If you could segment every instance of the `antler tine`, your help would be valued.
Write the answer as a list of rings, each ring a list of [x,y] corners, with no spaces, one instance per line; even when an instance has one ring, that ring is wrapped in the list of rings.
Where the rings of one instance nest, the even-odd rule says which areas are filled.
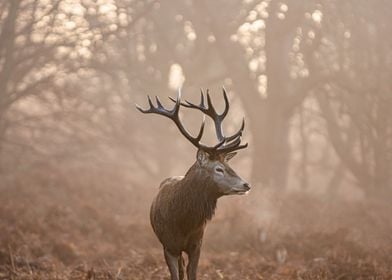
[[[200,97],[201,95],[200,107],[204,107],[203,108],[205,107],[204,102],[204,94],[202,89],[200,89]]]
[[[147,113],[143,110],[145,109],[143,109],[137,104],[135,104],[136,107],[140,112],[145,113]]]
[[[157,95],[155,98],[156,100],[157,106],[159,109],[163,109],[164,108],[159,99]]]
[[[244,143],[246,144],[236,146],[230,147],[219,149],[218,149],[220,153],[226,154],[231,152],[246,148],[248,145],[248,143]]]
[[[218,116],[214,107],[212,103],[211,98],[209,93],[209,89],[208,88],[206,92],[207,100],[207,104],[206,113],[211,117],[214,119],[214,117]]]
[[[219,148],[219,151],[223,151],[223,152],[227,149],[231,148],[232,147],[236,147],[240,145],[242,137],[240,136],[239,136],[233,140],[229,142],[225,142],[225,146],[224,144],[223,146]]]
[[[136,107],[140,112],[145,113],[152,113],[152,109],[154,108],[153,104],[149,95],[147,95],[149,106],[150,104],[150,108],[148,109],[143,109],[137,104],[136,103]]]
[[[229,110],[230,104],[229,106],[229,102],[226,91],[224,87],[222,87],[223,94],[225,103],[225,107],[224,111],[220,116],[222,119],[225,118],[225,117],[227,114]]]
[[[218,151],[221,153],[228,153],[237,150],[245,148],[248,146],[248,143],[244,144],[245,145],[240,145],[241,143],[241,139],[243,130],[245,126],[245,121],[243,118],[242,123],[240,129],[234,134],[231,136],[225,138],[225,145],[219,148]]]
[[[149,95],[148,96],[148,102],[150,106],[150,110],[153,106],[154,107],[151,99]]]
[[[239,130],[234,134],[228,137],[226,137],[226,142],[229,142],[236,138],[243,135],[242,134],[242,133],[244,129],[245,125],[245,119],[243,118],[241,126]]]
[[[225,111],[222,115],[217,114],[215,109],[212,103],[211,99],[208,88],[206,94],[207,98],[207,109],[205,106],[203,111],[204,113],[211,117],[211,118],[214,122],[216,134],[218,141],[223,141],[225,138],[223,133],[222,124],[223,119],[225,115],[224,116]]]
[[[203,114],[203,118],[201,126],[199,132],[198,136],[196,138],[197,142],[201,142],[200,141],[203,135],[205,124],[205,117]]]

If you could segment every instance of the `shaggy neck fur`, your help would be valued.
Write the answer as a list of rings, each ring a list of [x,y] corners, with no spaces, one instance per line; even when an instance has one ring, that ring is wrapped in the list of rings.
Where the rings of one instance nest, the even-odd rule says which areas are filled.
[[[221,195],[219,194],[218,189],[208,173],[196,163],[188,170],[188,171],[183,179],[180,183],[181,185],[178,191],[180,195],[177,197],[178,201],[177,202],[181,204],[180,210],[181,208],[182,213],[178,213],[182,216],[182,222],[186,229],[196,228],[205,223],[213,217],[216,208],[217,200]]]

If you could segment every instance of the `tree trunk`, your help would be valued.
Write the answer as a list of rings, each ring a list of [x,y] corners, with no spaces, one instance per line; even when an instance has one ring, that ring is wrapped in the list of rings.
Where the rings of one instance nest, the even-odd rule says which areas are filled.
[[[231,35],[237,33],[224,20],[212,12],[207,1],[193,1],[200,14],[208,14],[209,29],[214,36],[217,51],[227,71],[227,75],[233,82],[233,88],[238,94],[246,111],[252,133],[253,143],[253,150],[252,183],[260,182],[274,188],[285,189],[287,182],[290,148],[288,140],[289,130],[289,122],[292,110],[288,105],[289,98],[292,94],[290,86],[290,67],[289,56],[298,21],[303,15],[302,10],[304,5],[293,2],[291,7],[294,11],[285,21],[276,18],[274,9],[279,10],[279,3],[274,3],[271,13],[266,25],[266,45],[265,49],[267,61],[266,67],[267,83],[267,97],[263,99],[258,90],[258,83],[257,79],[248,67],[248,60],[242,47],[239,43],[230,39]]]

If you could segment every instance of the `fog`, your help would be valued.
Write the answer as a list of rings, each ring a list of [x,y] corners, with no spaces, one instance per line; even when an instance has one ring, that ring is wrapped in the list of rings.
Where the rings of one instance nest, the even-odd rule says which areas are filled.
[[[0,279],[166,279],[168,275],[160,245],[149,224],[149,209],[161,181],[171,176],[184,175],[196,159],[196,149],[179,131],[172,121],[162,116],[140,113],[135,105],[148,108],[147,96],[158,96],[165,107],[172,108],[173,104],[168,97],[174,97],[180,89],[184,100],[199,103],[201,90],[208,91],[219,113],[224,107],[222,88],[227,90],[231,110],[222,125],[228,136],[238,130],[244,117],[245,125],[242,141],[250,144],[230,162],[231,167],[251,184],[249,195],[220,198],[214,219],[208,224],[203,246],[199,276],[205,279],[387,279],[392,276],[392,221],[392,36],[392,3],[385,1],[348,0],[344,1],[273,1],[233,0],[229,1],[49,0],[5,0],[0,3]],[[183,107],[180,118],[188,130],[195,136],[203,119],[202,112]],[[213,122],[207,118],[203,142],[212,145],[217,143]]]

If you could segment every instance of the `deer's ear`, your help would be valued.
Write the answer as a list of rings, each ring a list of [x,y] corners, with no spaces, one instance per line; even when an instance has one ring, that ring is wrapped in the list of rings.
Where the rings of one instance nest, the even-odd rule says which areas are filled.
[[[209,158],[209,157],[208,153],[200,149],[199,149],[197,153],[197,160],[199,164],[203,166],[204,165],[208,162]]]
[[[230,152],[232,153],[228,153],[224,155],[224,161],[227,162],[233,158],[237,153],[238,152]]]

